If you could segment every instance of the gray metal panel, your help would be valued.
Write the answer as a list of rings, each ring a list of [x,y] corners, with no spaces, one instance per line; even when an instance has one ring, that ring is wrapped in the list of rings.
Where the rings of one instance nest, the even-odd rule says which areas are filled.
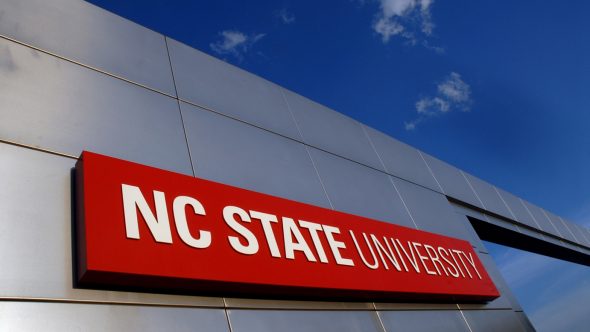
[[[330,208],[329,203],[313,165],[305,145],[292,140],[215,113],[182,102],[181,106],[188,140],[195,169],[196,176],[272,195]]]
[[[311,147],[309,150],[317,168],[330,200],[336,210],[384,221],[413,228],[415,227],[388,175],[370,168]]]
[[[576,243],[583,245],[586,245],[586,242],[582,235],[576,227],[577,225],[570,222],[561,217],[559,217],[559,218],[564,226],[574,238]]]
[[[574,237],[570,230],[566,227],[560,218],[560,217],[550,212],[545,210],[546,214],[561,236],[563,238],[575,243],[577,243],[577,241]]]
[[[372,303],[353,302],[339,302],[317,301],[273,300],[238,298],[225,298],[226,308],[233,308],[258,309],[277,309],[300,310],[373,310],[374,308]]]
[[[518,233],[518,227],[514,224],[503,219],[502,219],[486,214],[485,217],[485,221],[491,224],[511,230]]]
[[[575,232],[576,236],[581,244],[587,247],[590,247],[590,237],[581,225],[571,222],[569,222],[569,226],[571,226],[573,232]]]
[[[480,199],[484,207],[484,209],[491,212],[508,218],[513,219],[514,217],[510,210],[509,210],[507,206],[493,186],[486,182],[469,174],[464,173],[467,179]]]
[[[479,252],[488,253],[488,249],[485,246],[483,241],[482,241],[472,225],[466,214],[459,212],[455,212],[459,219],[464,221],[465,225],[465,229],[469,237],[471,243],[474,248]],[[484,219],[476,219],[482,220],[486,220],[484,215]]]
[[[550,221],[541,208],[527,201],[521,200],[524,204],[524,205],[527,210],[537,222],[537,223],[542,231],[559,236],[555,228]]]
[[[87,332],[100,331],[124,331],[128,332],[137,331],[145,332],[152,331],[162,331],[221,332],[229,331],[224,309],[207,309],[168,307],[145,306],[60,303],[34,302],[15,302],[1,301],[0,306],[0,331],[83,331]]]
[[[388,303],[375,302],[374,305],[377,310],[453,310],[457,309],[457,305],[450,303],[406,303],[402,302]]]
[[[482,204],[469,184],[461,171],[457,168],[431,156],[425,153],[421,153],[434,175],[438,183],[441,185],[442,189],[446,195],[454,198],[477,207],[483,208]]]
[[[40,52],[4,39],[0,39],[0,117],[0,138],[28,145],[76,156],[84,149],[187,174],[192,174],[178,106],[174,99]]]
[[[467,232],[466,227],[471,227],[466,218],[460,216],[454,212],[450,204],[444,195],[438,193],[403,180],[391,177],[418,228],[422,230],[461,239],[468,241],[477,246],[479,239],[472,239],[472,233]]]
[[[437,191],[441,190],[419,153],[416,149],[370,127],[364,126],[367,133],[382,161],[388,173],[431,189]]]
[[[510,193],[498,188],[496,188],[498,192],[509,208],[515,217],[517,221],[533,228],[539,228],[540,226],[529,212],[525,207],[521,199]]]
[[[245,310],[233,309],[228,311],[230,323],[233,332],[275,332],[279,331],[284,332],[298,331],[315,332],[335,332],[358,331],[382,331],[376,312],[372,311],[300,311],[278,310]]]
[[[485,304],[477,304],[473,303],[463,304],[459,304],[460,309],[520,309],[520,306],[513,295],[506,283],[492,258],[489,254],[477,253],[488,274],[491,278],[499,292],[501,296],[498,298]]]
[[[11,145],[0,143],[0,221],[0,265],[2,269],[0,276],[0,297],[27,298],[45,298],[103,302],[169,304],[193,306],[223,306],[222,299],[188,296],[179,296],[94,290],[74,289],[72,277],[73,273],[71,241],[72,236],[71,223],[71,168],[75,165],[75,160]]]
[[[384,170],[369,140],[360,123],[346,116],[321,105],[290,91],[283,89],[286,101],[295,119],[304,141],[313,146],[321,149],[367,165],[380,170]]]
[[[176,41],[168,38],[168,44],[173,71],[179,98],[192,103],[286,136],[296,139],[301,139],[294,121],[279,87],[261,78]]]
[[[434,331],[441,332],[470,331],[465,321],[458,310],[425,311],[383,311],[379,313],[384,326],[387,331],[402,331],[406,332],[419,331]]]
[[[505,332],[515,332],[526,331],[521,324],[519,319],[515,312],[511,310],[468,310],[463,312],[473,332],[496,332],[500,331]]]
[[[515,312],[521,323],[523,327],[526,332],[535,332],[536,330],[527,316],[524,312],[520,311],[517,311]]]
[[[4,0],[0,12],[0,34],[46,51],[149,87],[171,95],[175,93],[164,36],[83,1],[73,0]]]

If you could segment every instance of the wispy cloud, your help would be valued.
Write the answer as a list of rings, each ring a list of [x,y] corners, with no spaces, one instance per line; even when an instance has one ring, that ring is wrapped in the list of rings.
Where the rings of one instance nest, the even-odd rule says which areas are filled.
[[[426,36],[430,36],[433,32],[435,26],[433,22],[430,10],[434,0],[379,0],[380,11],[376,14],[372,29],[380,35],[383,43],[388,43],[393,36],[400,36],[404,38],[412,44],[417,44],[417,34],[420,33]]]
[[[264,37],[267,34],[261,33],[248,35],[242,32],[235,30],[224,30],[218,34],[219,39],[215,42],[210,44],[211,49],[218,54],[223,55],[232,55],[241,61],[244,55],[250,51],[254,44]]]
[[[451,72],[443,81],[437,84],[437,90],[434,95],[426,96],[419,99],[415,104],[415,109],[418,115],[415,119],[405,123],[405,130],[414,130],[418,124],[430,118],[448,113],[454,110],[457,110],[465,112],[470,111],[472,103],[470,86],[462,80],[461,75],[455,72]]]
[[[275,12],[275,17],[279,19],[282,23],[287,24],[291,24],[295,22],[295,15],[287,10],[286,8],[283,8]]]

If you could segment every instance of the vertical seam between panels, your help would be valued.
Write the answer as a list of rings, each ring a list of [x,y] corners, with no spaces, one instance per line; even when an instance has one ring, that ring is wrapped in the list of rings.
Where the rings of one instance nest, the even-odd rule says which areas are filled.
[[[536,220],[536,219],[528,208],[524,201],[520,198],[519,199],[521,203],[524,207],[525,209],[531,217],[534,222],[541,231],[544,231],[542,227],[540,225]],[[541,236],[543,237],[542,233]]]
[[[509,211],[513,218],[513,220],[518,221],[514,213],[510,207],[506,202],[498,190],[494,185],[493,187],[494,189],[498,195]]]
[[[426,166],[429,172],[434,179],[442,193],[445,195],[446,195],[445,191],[444,190],[436,177],[433,172],[427,161],[425,159],[421,151],[417,150],[416,150],[422,159]]]
[[[463,309],[462,311],[458,304],[457,303],[457,308],[458,308],[460,313],[470,332],[474,332],[473,331],[470,325],[463,312]]]
[[[569,228],[566,223],[562,218],[558,216],[559,219],[562,223],[566,229],[572,236],[576,242],[580,243],[580,242],[577,238]]]
[[[389,181],[390,181],[394,188],[404,207],[416,229],[420,229],[417,225],[402,196],[397,187],[390,176],[388,176]]]
[[[373,143],[366,130],[364,125],[362,124],[358,124],[362,127],[361,128],[369,142],[373,150],[376,154],[383,168],[384,169],[390,183],[391,183],[394,188],[404,207],[416,229],[420,229],[416,223],[400,192],[394,182],[381,157]]]
[[[561,233],[553,223],[547,214],[542,208],[541,211],[545,216],[549,222],[553,227],[559,236],[563,238],[563,235]]]
[[[384,170],[386,174],[391,174],[390,172],[385,165],[380,155],[371,139],[366,130],[365,125],[364,125],[361,123],[359,123],[360,126],[367,139],[371,146],[373,150],[376,154],[378,158],[380,163]]]
[[[227,304],[225,298],[222,298],[224,305],[224,310],[223,308],[225,315],[228,326],[230,332],[233,332],[233,330],[229,316]]]
[[[318,169],[313,159],[308,146],[305,142],[303,135],[291,109],[289,102],[288,102],[284,93],[283,88],[278,87],[284,102],[285,102],[288,111],[293,121],[302,141],[302,143],[312,164],[312,165],[317,176],[323,191],[325,195],[332,210],[335,210],[334,206],[326,189]]]
[[[381,318],[379,311],[378,311],[374,302],[371,302],[372,305],[375,311],[374,311],[376,314],[379,322],[381,326],[383,332],[387,332],[387,331]]]
[[[489,210],[485,205],[474,188],[465,174],[462,170],[459,170],[463,177],[466,181],[468,185],[482,206],[484,210]]]
[[[177,88],[175,80],[174,72],[171,60],[171,58],[166,35],[164,38],[166,49],[170,67],[174,88],[176,96],[175,100],[177,101],[177,104],[183,131],[184,136],[187,149],[192,172],[195,178],[196,174],[190,147],[184,121],[181,107]]]

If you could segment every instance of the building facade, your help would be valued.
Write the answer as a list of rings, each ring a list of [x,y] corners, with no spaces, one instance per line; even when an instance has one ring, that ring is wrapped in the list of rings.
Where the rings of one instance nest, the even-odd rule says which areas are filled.
[[[185,331],[527,331],[534,330],[494,264],[481,240],[489,240],[590,266],[590,231],[333,110],[160,34],[87,3],[75,0],[4,0],[0,8],[0,331],[158,331],[162,330]],[[72,170],[84,149],[102,154],[321,207],[465,240],[471,243],[502,296],[488,303],[315,301],[182,295],[79,288],[74,277],[73,206]]]

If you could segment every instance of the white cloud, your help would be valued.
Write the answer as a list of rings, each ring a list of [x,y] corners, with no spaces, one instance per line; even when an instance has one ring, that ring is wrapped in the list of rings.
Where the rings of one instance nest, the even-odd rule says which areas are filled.
[[[283,8],[275,13],[275,16],[279,19],[280,19],[282,23],[286,24],[290,24],[295,22],[295,18],[294,14],[290,12],[285,8]]]
[[[465,112],[470,110],[472,102],[471,97],[471,89],[469,85],[462,80],[460,75],[455,72],[451,72],[444,81],[437,84],[437,90],[435,96],[426,96],[419,99],[415,104],[415,109],[419,116],[413,120],[408,122],[404,122],[404,126],[406,130],[415,130],[417,125],[429,118],[445,114],[457,109]]]
[[[265,36],[265,33],[248,35],[236,30],[225,30],[219,33],[220,40],[210,44],[211,49],[215,52],[221,55],[232,55],[241,60],[244,54],[248,52],[256,42]]]
[[[373,24],[373,28],[381,37],[383,43],[387,43],[394,36],[399,35],[414,44],[416,43],[414,29],[414,25],[418,24],[422,33],[427,36],[431,35],[434,29],[434,25],[431,19],[431,14],[430,9],[434,0],[379,0],[380,10],[376,16]]]

